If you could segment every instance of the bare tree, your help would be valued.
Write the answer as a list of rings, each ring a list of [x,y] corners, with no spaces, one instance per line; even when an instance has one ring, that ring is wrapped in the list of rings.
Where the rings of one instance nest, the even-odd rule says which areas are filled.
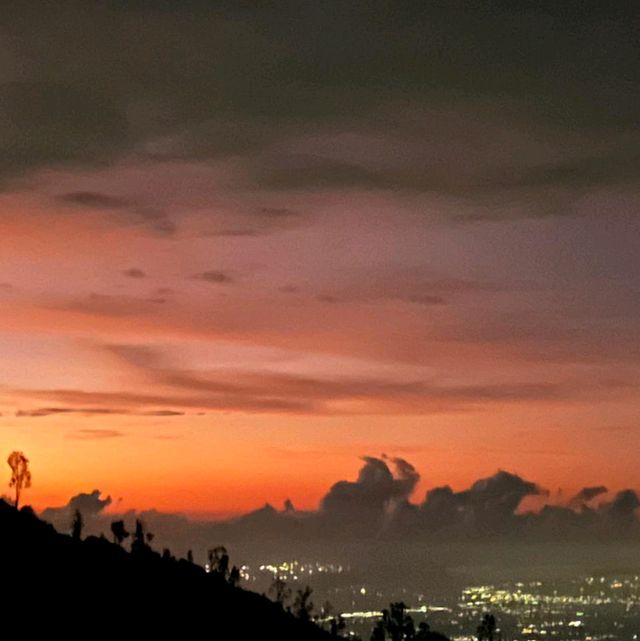
[[[21,494],[23,489],[28,489],[31,485],[31,473],[29,469],[29,462],[26,456],[20,451],[14,451],[9,456],[7,461],[12,471],[9,487],[15,487],[15,507],[18,508]]]

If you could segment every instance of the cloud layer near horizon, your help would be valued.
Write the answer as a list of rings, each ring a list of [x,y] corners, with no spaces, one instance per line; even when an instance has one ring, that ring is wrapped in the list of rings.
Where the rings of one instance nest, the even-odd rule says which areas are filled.
[[[44,509],[42,517],[67,532],[75,509],[80,509],[85,517],[89,533],[107,533],[111,519],[122,518],[132,527],[135,519],[141,519],[158,537],[159,545],[169,546],[182,554],[188,549],[196,549],[199,554],[215,539],[229,544],[250,543],[260,549],[267,549],[275,541],[285,550],[287,544],[328,544],[332,542],[353,543],[379,540],[413,542],[494,542],[534,541],[542,544],[572,541],[610,543],[633,540],[640,534],[640,522],[637,516],[640,500],[635,490],[626,489],[610,494],[602,487],[587,487],[568,500],[560,501],[537,484],[512,473],[501,470],[488,477],[477,480],[464,490],[455,491],[448,485],[429,489],[423,500],[411,501],[421,474],[403,458],[365,456],[356,481],[342,480],[334,483],[321,500],[317,509],[298,511],[288,499],[281,511],[267,503],[264,507],[233,519],[220,521],[199,521],[187,519],[182,515],[150,510],[104,513],[111,504],[111,496],[102,499],[100,490],[75,495],[66,506]],[[540,499],[536,510],[525,509],[522,502],[531,497]]]

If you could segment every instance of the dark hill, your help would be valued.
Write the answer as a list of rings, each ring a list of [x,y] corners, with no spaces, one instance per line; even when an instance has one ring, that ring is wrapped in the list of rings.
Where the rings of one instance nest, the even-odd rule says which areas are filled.
[[[184,560],[165,558],[148,548],[133,554],[103,538],[89,537],[81,541],[56,532],[53,527],[37,518],[30,509],[16,510],[0,499],[0,575],[3,585],[2,611],[5,623],[19,626],[26,638],[33,638],[33,633],[42,631],[65,638],[149,639],[159,637],[226,639],[327,640],[333,637],[310,623],[302,622],[265,597],[230,585],[220,577]]]

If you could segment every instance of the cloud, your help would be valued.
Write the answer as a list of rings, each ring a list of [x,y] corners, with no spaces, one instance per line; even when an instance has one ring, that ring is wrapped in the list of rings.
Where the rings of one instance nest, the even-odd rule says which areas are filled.
[[[122,209],[130,207],[134,204],[126,199],[110,195],[96,192],[79,191],[62,194],[57,197],[58,201],[65,204],[82,206],[86,208],[105,209]]]
[[[276,541],[286,555],[297,545],[304,549],[326,545],[328,550],[335,550],[335,544],[354,544],[358,547],[367,543],[383,544],[386,560],[393,559],[397,551],[403,555],[419,545],[472,542],[540,544],[570,542],[610,543],[633,540],[640,534],[640,523],[637,517],[640,501],[636,492],[630,489],[621,490],[610,500],[593,509],[582,506],[571,507],[547,504],[539,511],[521,511],[521,503],[527,496],[539,496],[543,501],[547,495],[539,485],[516,474],[502,470],[472,483],[468,488],[456,491],[447,485],[430,489],[421,504],[411,500],[421,476],[408,460],[384,456],[378,457],[365,456],[356,480],[340,480],[330,487],[315,510],[295,510],[288,499],[280,510],[267,503],[255,510],[230,519],[203,521],[188,520],[182,515],[148,510],[144,512],[130,511],[122,515],[103,515],[104,508],[110,504],[110,497],[101,500],[99,491],[76,496],[65,507],[44,509],[43,516],[67,532],[72,510],[78,508],[92,518],[88,530],[108,532],[109,519],[123,517],[132,525],[135,518],[142,518],[158,537],[158,545],[169,545],[173,550],[186,552],[189,548],[205,552],[214,540],[230,545],[250,544],[258,559],[271,552]]]
[[[350,521],[355,520],[365,525],[371,521],[376,523],[394,503],[408,500],[416,486],[420,477],[413,466],[403,459],[397,458],[390,461],[395,468],[393,473],[384,459],[372,457],[363,457],[364,464],[355,482],[343,480],[335,483],[320,502],[320,513],[330,518]]]
[[[266,370],[246,370],[223,367],[207,370],[195,370],[178,368],[163,351],[153,347],[129,345],[107,345],[104,350],[117,358],[119,367],[128,366],[134,382],[127,389],[89,392],[81,389],[13,389],[12,394],[35,402],[47,401],[57,405],[19,411],[20,416],[45,416],[57,413],[118,413],[145,416],[177,416],[189,412],[226,411],[326,416],[353,415],[374,413],[391,415],[397,413],[420,415],[468,411],[500,403],[545,402],[592,397],[593,391],[578,383],[517,382],[512,379],[483,385],[452,381],[430,375],[420,377],[347,375],[317,376]]]
[[[126,435],[118,430],[106,429],[93,429],[85,428],[87,429],[82,429],[71,432],[68,436],[69,438],[81,440],[102,440],[122,437]]]
[[[140,400],[140,405],[144,405],[143,400],[148,400],[156,397],[139,397],[123,394],[120,398],[124,406],[119,408],[109,407],[42,407],[31,409],[20,409],[14,415],[19,418],[38,418],[68,414],[75,414],[89,417],[94,416],[117,415],[129,415],[155,417],[185,416],[186,412],[175,410],[161,409],[137,410],[133,408],[127,408],[126,405],[135,405],[132,400]],[[83,398],[89,402],[94,402],[102,400],[118,400],[118,394],[83,393],[70,391],[55,393],[38,392],[34,395],[40,395],[56,398],[65,399],[66,402],[75,398]],[[114,430],[90,429],[74,431],[70,437],[79,439],[100,438],[108,438],[124,435]],[[161,399],[157,398],[158,404],[161,404]]]
[[[640,507],[640,499],[636,491],[629,489],[618,492],[610,503],[603,504],[600,508],[601,513],[605,514],[616,521],[636,522],[635,515],[636,510]]]
[[[583,488],[569,500],[569,505],[573,507],[579,507],[590,502],[597,497],[609,492],[606,486],[600,485],[598,486],[589,486]]]
[[[65,506],[57,507],[50,507],[43,510],[41,514],[42,518],[52,523],[61,531],[68,531],[71,522],[71,518],[77,509],[81,512],[86,522],[91,521],[101,516],[103,512],[112,502],[111,495],[101,499],[102,494],[100,490],[94,490],[89,493],[80,493],[72,497]]]
[[[475,218],[570,213],[570,204],[593,188],[626,189],[638,179],[638,141],[635,129],[637,86],[627,81],[639,73],[631,8],[575,10],[573,2],[563,15],[550,3],[524,10],[519,6],[415,3],[378,10],[367,3],[335,7],[326,12],[284,4],[272,10],[228,4],[214,11],[203,2],[167,11],[147,3],[112,9],[93,4],[77,12],[72,4],[61,3],[45,13],[22,4],[5,23],[7,58],[20,63],[2,85],[1,172],[6,177],[24,176],[39,169],[103,167],[124,159],[206,163],[223,157],[239,168],[240,182],[265,190],[368,190],[438,194],[482,204],[485,212]],[[147,223],[172,234],[168,218]],[[268,208],[262,213],[271,218],[288,217],[286,213]]]
[[[169,417],[176,416],[183,416],[187,414],[184,412],[173,410],[151,410],[149,411],[140,412],[140,415],[145,416]]]
[[[125,413],[121,410],[112,408],[98,407],[38,407],[40,408],[18,410],[15,415],[20,418],[31,418],[44,417],[62,414],[79,414],[87,416],[98,415],[105,415]]]
[[[234,279],[225,272],[217,270],[209,270],[197,274],[193,277],[198,280],[202,280],[209,283],[216,284],[228,284],[234,282]]]
[[[115,224],[129,226],[142,226],[157,234],[164,235],[173,235],[177,230],[177,226],[166,212],[140,202],[135,199],[121,197],[93,191],[77,191],[60,194],[54,199],[60,203],[67,206],[81,209],[87,211],[106,212],[110,220]]]
[[[122,273],[129,278],[140,279],[144,278],[148,275],[144,271],[138,268],[130,268],[123,271]]]
[[[483,532],[495,530],[507,530],[512,527],[516,512],[524,497],[541,494],[542,490],[537,484],[525,480],[517,475],[502,470],[491,476],[477,481],[467,490],[455,492],[448,486],[436,488],[428,492],[420,509],[425,521],[438,527],[465,528],[475,531],[481,536]]]

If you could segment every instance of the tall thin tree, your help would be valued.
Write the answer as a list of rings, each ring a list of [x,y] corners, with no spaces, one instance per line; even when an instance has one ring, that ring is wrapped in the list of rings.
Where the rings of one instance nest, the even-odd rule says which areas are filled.
[[[9,486],[15,488],[15,504],[16,510],[19,506],[20,498],[23,489],[28,489],[31,485],[31,473],[29,469],[29,459],[20,451],[14,451],[9,456],[7,460],[8,465],[11,467],[12,473]]]

